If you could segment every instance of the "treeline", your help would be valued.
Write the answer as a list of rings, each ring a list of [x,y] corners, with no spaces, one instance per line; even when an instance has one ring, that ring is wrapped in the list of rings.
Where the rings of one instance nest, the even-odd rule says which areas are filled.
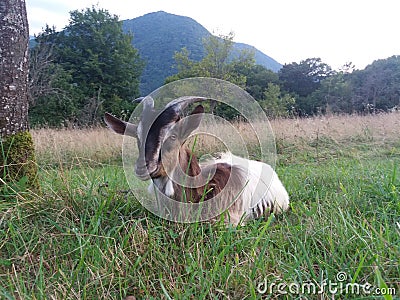
[[[230,59],[233,35],[222,37],[212,37],[205,41],[206,57],[199,62],[189,59],[190,53],[185,49],[175,55],[178,73],[168,78],[167,82],[188,77],[202,76],[213,77],[230,81],[242,87],[255,98],[270,117],[284,117],[299,116],[304,117],[319,114],[338,113],[373,113],[397,110],[400,106],[400,56],[393,56],[389,58],[375,61],[363,70],[358,70],[350,63],[346,64],[337,72],[319,58],[310,58],[297,63],[286,64],[276,73],[254,63],[254,59],[251,53],[244,53],[237,59]]]
[[[132,35],[123,33],[121,21],[106,10],[94,7],[84,10],[71,12],[69,25],[62,32],[56,32],[54,28],[46,27],[35,39],[35,45],[31,47],[30,60],[30,121],[32,125],[49,126],[67,126],[71,125],[84,126],[99,124],[105,111],[121,116],[129,117],[134,107],[132,100],[139,96],[139,81],[144,65],[137,51],[132,45]],[[318,58],[310,58],[298,63],[285,64],[277,74],[255,63],[254,53],[243,52],[238,56],[233,54],[233,33],[226,36],[211,36],[204,41],[205,56],[201,61],[192,60],[190,52],[184,48],[174,56],[177,74],[166,78],[166,83],[183,78],[201,76],[212,77],[226,80],[241,86],[255,98],[270,117],[279,117],[306,116],[329,113],[371,113],[389,111],[400,107],[400,56],[394,56],[387,59],[376,61],[362,70],[356,70],[351,63],[345,65],[337,72]],[[215,112],[227,118],[235,118],[236,112],[225,106],[218,106]]]
[[[69,25],[62,32],[56,32],[54,28],[46,27],[42,33],[35,37],[35,42],[30,52],[30,106],[29,117],[32,125],[59,126],[89,126],[101,122],[104,112],[108,111],[117,115],[129,116],[133,110],[131,101],[139,96],[139,79],[143,68],[143,64],[136,49],[132,45],[132,35],[124,34],[122,30],[122,25],[117,16],[110,15],[108,11],[94,7],[84,10],[71,12]]]
[[[320,59],[308,59],[298,64],[294,63],[283,66],[279,73],[279,77],[283,88],[287,91],[293,94],[296,98],[295,113],[299,115],[308,115],[330,113],[360,113],[364,114],[369,113],[386,112],[400,109],[400,56],[392,56],[392,57],[375,61],[363,70],[355,70],[354,66],[350,63],[345,65],[338,71],[334,71],[328,66],[322,63]]]

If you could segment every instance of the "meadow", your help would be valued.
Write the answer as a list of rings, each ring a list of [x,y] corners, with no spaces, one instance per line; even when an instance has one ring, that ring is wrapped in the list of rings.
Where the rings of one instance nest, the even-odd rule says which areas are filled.
[[[214,224],[207,223],[181,224],[168,222],[146,211],[130,191],[122,168],[121,155],[122,138],[104,128],[82,129],[33,129],[41,187],[41,192],[26,191],[16,183],[10,183],[7,193],[0,197],[0,299],[7,299],[238,299],[397,299],[400,295],[400,113],[364,116],[324,116],[306,119],[279,119],[271,121],[276,140],[278,159],[276,170],[290,194],[291,206],[288,212],[237,227],[226,227],[222,220]],[[240,131],[246,131],[246,125],[236,124]]]

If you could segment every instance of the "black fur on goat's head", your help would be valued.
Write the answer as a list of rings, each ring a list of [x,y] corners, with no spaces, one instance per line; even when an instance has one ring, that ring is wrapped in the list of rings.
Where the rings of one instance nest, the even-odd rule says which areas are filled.
[[[135,165],[135,173],[140,179],[145,180],[166,175],[165,168],[170,169],[176,166],[177,162],[178,152],[182,144],[191,133],[199,126],[204,110],[203,106],[198,105],[187,118],[182,118],[181,113],[190,103],[203,101],[207,98],[191,96],[178,98],[168,103],[161,112],[154,109],[154,102],[152,98],[148,96],[142,99],[143,109],[139,123],[136,125],[119,119],[106,112],[104,119],[106,123],[115,133],[136,137],[139,151],[139,156]]]

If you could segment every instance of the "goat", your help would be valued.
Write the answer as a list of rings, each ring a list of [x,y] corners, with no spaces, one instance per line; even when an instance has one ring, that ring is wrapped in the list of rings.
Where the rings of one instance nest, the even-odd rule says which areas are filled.
[[[208,98],[189,96],[176,99],[167,104],[161,113],[155,112],[153,99],[149,97],[144,98],[142,113],[138,125],[123,121],[106,112],[105,117],[105,122],[114,132],[136,137],[140,155],[135,164],[135,174],[139,179],[144,180],[153,179],[149,187],[149,192],[168,197],[180,202],[198,203],[218,199],[213,207],[216,216],[227,210],[229,214],[228,222],[234,225],[268,215],[272,212],[277,213],[287,210],[289,205],[289,197],[287,192],[277,175],[270,165],[257,161],[249,160],[236,156],[229,152],[223,153],[214,160],[200,164],[194,154],[186,147],[182,145],[192,132],[199,127],[204,111],[203,105],[197,105],[187,118],[181,118],[180,114],[189,104],[205,100]],[[191,183],[182,185],[183,180]]]

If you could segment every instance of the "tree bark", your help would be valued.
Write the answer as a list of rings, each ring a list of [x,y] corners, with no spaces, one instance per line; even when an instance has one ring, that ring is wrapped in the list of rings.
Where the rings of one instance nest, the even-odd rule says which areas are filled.
[[[2,0],[0,4],[0,57],[1,61],[0,68],[1,83],[0,96],[0,136],[2,137],[11,135],[28,129],[28,95],[27,91],[28,81],[28,48],[29,36],[25,2],[24,0]]]
[[[0,143],[0,175],[2,179],[0,183],[0,187],[7,182],[13,182],[21,180],[24,177],[30,186],[37,185],[36,172],[36,168],[33,143],[28,128],[28,76],[29,72],[28,55],[28,49],[29,35],[27,18],[25,0],[1,0],[0,5]]]

